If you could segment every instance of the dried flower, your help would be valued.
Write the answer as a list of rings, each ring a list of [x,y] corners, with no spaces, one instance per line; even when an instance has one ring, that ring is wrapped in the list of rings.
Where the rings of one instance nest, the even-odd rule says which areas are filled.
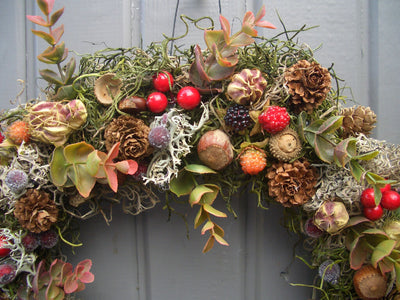
[[[325,201],[316,212],[314,217],[314,221],[315,225],[319,227],[320,229],[332,234],[336,233],[346,225],[349,219],[349,216],[345,206],[342,202],[334,201]]]
[[[32,189],[28,189],[25,195],[16,201],[15,206],[14,215],[18,220],[22,227],[23,227],[34,233],[38,233],[49,230],[52,224],[53,224],[57,221],[58,209],[48,193],[41,190]]]
[[[314,238],[318,238],[323,235],[324,232],[318,228],[315,224],[313,220],[313,218],[309,218],[305,223],[304,228],[305,233],[310,237]]]
[[[260,99],[263,93],[266,86],[267,86],[267,82],[258,69],[244,69],[239,73],[234,75],[231,82],[228,86],[227,93],[232,100],[239,104],[243,105],[247,105]]]
[[[323,102],[330,90],[331,86],[331,77],[328,70],[322,67],[316,62],[309,62],[305,60],[301,60],[286,70],[284,75],[289,91],[292,96],[290,99],[290,104],[295,112],[305,111],[309,114]]]
[[[315,186],[317,182],[317,170],[306,160],[297,160],[292,163],[276,162],[267,170],[267,174],[269,191],[269,196],[274,197],[276,201],[281,203],[283,206],[288,207],[295,205],[301,205],[307,202],[315,193]]]
[[[139,159],[147,156],[151,154],[153,150],[149,143],[148,137],[150,129],[144,122],[143,120],[130,116],[124,115],[114,119],[113,119],[106,129],[104,135],[106,148],[109,151],[115,143],[120,142],[119,154],[121,159]]]
[[[170,134],[166,127],[164,126],[155,126],[157,127],[152,128],[149,133],[148,138],[150,145],[156,148],[161,149],[166,148],[170,140]]]
[[[28,178],[27,174],[23,171],[19,169],[13,169],[8,172],[5,178],[5,183],[10,190],[14,193],[17,194],[24,190],[27,187],[28,183]]]
[[[35,105],[30,108],[28,118],[32,139],[57,146],[63,145],[73,131],[78,129],[86,122],[87,116],[86,106],[79,100],[72,100],[66,104],[62,104],[59,102],[41,102]]]

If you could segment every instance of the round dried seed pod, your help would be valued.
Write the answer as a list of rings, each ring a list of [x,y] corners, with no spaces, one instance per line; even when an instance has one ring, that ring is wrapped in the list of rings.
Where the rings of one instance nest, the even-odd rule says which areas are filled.
[[[113,98],[115,98],[120,92],[120,91],[122,84],[122,80],[118,78],[115,78],[116,74],[114,73],[107,73],[98,78],[95,82],[94,88],[94,92],[99,102],[105,105],[111,105],[113,102]]]
[[[380,272],[371,265],[365,265],[354,274],[353,281],[354,287],[359,297],[364,300],[368,300],[381,299],[386,294],[387,284],[386,280]]]
[[[287,162],[298,157],[302,149],[301,141],[298,135],[292,128],[287,128],[282,131],[274,135],[270,138],[269,145],[270,150],[272,155],[276,158],[281,161]]]

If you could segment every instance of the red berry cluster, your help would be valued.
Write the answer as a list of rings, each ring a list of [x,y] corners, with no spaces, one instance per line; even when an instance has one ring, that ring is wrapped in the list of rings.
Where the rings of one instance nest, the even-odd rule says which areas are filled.
[[[290,116],[287,112],[286,107],[274,106],[270,106],[260,114],[258,118],[259,122],[264,130],[271,134],[275,134],[283,130],[289,125],[290,121]]]
[[[365,217],[373,221],[380,219],[382,216],[384,211],[383,209],[391,210],[395,210],[400,207],[400,194],[390,188],[392,187],[388,184],[385,187],[381,188],[382,197],[380,202],[377,206],[375,202],[374,188],[368,188],[363,191],[361,195],[360,201],[363,206],[363,213]]]
[[[157,92],[153,92],[147,97],[146,104],[149,110],[154,113],[161,113],[166,109],[168,105],[168,101],[167,96],[163,93],[171,91],[174,82],[173,77],[168,71],[163,71],[153,76],[153,85]],[[198,106],[201,99],[199,91],[193,87],[187,86],[180,89],[177,95],[177,102],[182,108],[187,110],[191,110]]]

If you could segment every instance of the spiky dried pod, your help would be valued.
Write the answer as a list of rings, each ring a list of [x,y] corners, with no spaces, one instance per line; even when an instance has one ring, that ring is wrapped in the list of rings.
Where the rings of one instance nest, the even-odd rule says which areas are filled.
[[[279,160],[287,162],[298,157],[302,149],[301,141],[296,131],[292,129],[287,127],[287,128],[280,132],[274,135],[272,135],[269,141],[269,147],[272,155]]]
[[[343,135],[345,138],[351,136],[355,136],[359,133],[361,133],[368,136],[375,127],[375,123],[377,122],[377,118],[376,114],[372,111],[370,107],[360,106],[354,106],[350,108],[342,108],[340,115],[344,116],[342,125],[343,129]]]
[[[231,82],[228,86],[227,91],[228,96],[235,102],[241,105],[247,105],[260,99],[267,85],[267,81],[263,76],[260,70],[256,69],[243,69],[241,72],[234,75]]]
[[[331,88],[331,77],[328,70],[322,67],[316,62],[309,62],[306,60],[301,60],[286,70],[284,75],[289,92],[292,96],[289,101],[292,108],[296,113],[303,111],[310,113],[324,101]]]
[[[316,212],[314,216],[314,221],[315,225],[321,229],[331,234],[335,234],[340,230],[347,224],[349,219],[349,215],[345,206],[342,202],[336,201],[325,201],[319,208]]]
[[[387,282],[385,278],[377,269],[370,265],[365,265],[354,274],[353,279],[353,284],[356,291],[359,297],[364,300],[371,300],[380,299],[385,296],[387,288]]]

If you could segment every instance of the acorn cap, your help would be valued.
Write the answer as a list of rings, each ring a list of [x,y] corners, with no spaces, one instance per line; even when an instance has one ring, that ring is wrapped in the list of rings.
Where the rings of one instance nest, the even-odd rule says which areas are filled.
[[[287,162],[293,159],[298,157],[302,149],[301,141],[296,131],[288,127],[278,133],[271,136],[269,143],[269,147],[272,155],[277,159],[281,161]]]
[[[370,265],[365,265],[354,274],[353,281],[354,287],[359,297],[364,300],[370,300],[379,299],[386,295],[385,294],[387,289],[387,283],[385,277],[376,269]]]
[[[99,102],[105,105],[111,105],[113,102],[113,98],[117,96],[119,94],[121,86],[122,86],[122,80],[118,78],[115,78],[116,74],[114,73],[107,73],[98,78],[95,82],[94,88],[94,92]]]

